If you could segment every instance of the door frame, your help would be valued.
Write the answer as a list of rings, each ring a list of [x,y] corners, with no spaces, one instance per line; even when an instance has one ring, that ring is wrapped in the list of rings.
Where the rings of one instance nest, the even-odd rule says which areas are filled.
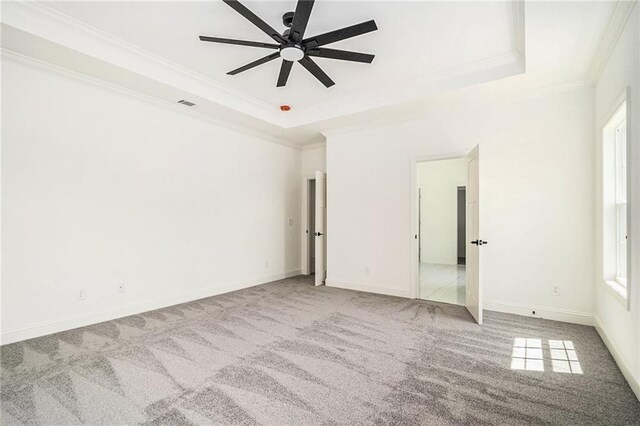
[[[327,231],[326,227],[327,223],[327,173],[322,171],[315,171],[315,223],[316,236],[314,240],[315,248],[315,286],[326,285],[327,269]]]
[[[458,186],[456,195],[457,197],[456,209],[457,219],[458,221],[460,219],[459,215],[460,213],[459,208],[460,210],[460,205],[459,192],[462,191],[464,192],[464,204],[463,204],[465,212],[464,215],[464,232],[465,236],[464,240],[465,250],[465,266],[466,264],[466,211],[467,207],[466,202],[466,194],[467,186]],[[457,261],[458,263],[460,260],[460,256],[458,251],[459,247],[456,247]],[[459,244],[460,235],[457,231],[456,238]]]
[[[410,244],[411,262],[411,282],[413,283],[411,296],[414,300],[419,298],[419,289],[420,285],[419,278],[418,245],[419,233],[417,197],[418,193],[417,169],[418,163],[465,158],[475,149],[479,149],[479,145],[470,150],[461,151],[438,155],[432,155],[414,156],[411,160],[411,198],[410,196],[411,227],[412,231],[409,240]]]
[[[301,275],[311,275],[311,269],[309,263],[309,244],[314,243],[314,240],[308,231],[309,223],[309,204],[310,200],[309,198],[311,182],[316,180],[315,174],[309,174],[302,178],[302,186],[303,190],[302,199],[301,230]]]

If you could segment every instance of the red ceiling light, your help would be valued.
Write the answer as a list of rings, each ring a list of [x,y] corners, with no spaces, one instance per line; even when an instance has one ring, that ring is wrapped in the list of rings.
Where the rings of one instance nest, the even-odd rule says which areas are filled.
[[[281,105],[280,108],[281,111],[286,112],[290,110],[291,108],[290,106],[285,104],[286,105]]]

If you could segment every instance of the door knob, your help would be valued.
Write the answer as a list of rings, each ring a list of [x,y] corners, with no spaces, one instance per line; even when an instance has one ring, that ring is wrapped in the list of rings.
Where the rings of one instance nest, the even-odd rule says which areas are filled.
[[[319,232],[317,232],[316,231],[315,236],[322,236],[323,234]]]
[[[479,246],[488,244],[488,242],[487,241],[479,240],[475,240],[470,242],[472,244],[474,244]]]

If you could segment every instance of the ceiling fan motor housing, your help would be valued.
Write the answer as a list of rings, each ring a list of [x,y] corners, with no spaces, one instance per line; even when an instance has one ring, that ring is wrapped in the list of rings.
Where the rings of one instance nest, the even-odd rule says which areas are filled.
[[[294,16],[294,12],[292,11],[283,13],[282,20],[285,27],[290,28],[292,25]]]

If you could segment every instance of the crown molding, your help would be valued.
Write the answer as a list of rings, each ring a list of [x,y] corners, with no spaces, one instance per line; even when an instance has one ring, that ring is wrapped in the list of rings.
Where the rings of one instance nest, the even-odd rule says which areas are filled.
[[[513,46],[513,50],[519,53],[524,60],[526,51],[525,26],[525,0],[513,0],[512,5],[512,17],[513,25],[512,29],[514,42]]]
[[[130,98],[167,109],[180,114],[185,115],[220,126],[224,128],[281,145],[301,150],[301,146],[288,140],[233,124],[223,120],[216,119],[210,116],[158,98],[142,94],[115,84],[74,71],[28,56],[2,48],[0,48],[0,56],[3,61],[9,61],[46,72],[55,74],[76,81],[96,87],[103,90],[111,91]]]
[[[2,22],[16,28],[93,57],[191,93],[195,93],[211,101],[276,125],[284,128],[285,120],[269,104],[239,91],[230,88],[212,79],[145,50],[105,32],[35,1],[9,1],[2,4]]]
[[[588,79],[583,79],[575,81],[557,84],[542,87],[518,92],[512,96],[503,99],[509,101],[553,96],[571,91],[585,89],[591,89],[596,86]]]
[[[571,91],[586,89],[592,89],[594,86],[590,80],[580,80],[577,81],[546,86],[538,88],[516,92],[508,92],[507,94],[494,98],[484,99],[471,103],[464,101],[464,105],[458,103],[451,106],[444,107],[436,105],[414,114],[402,115],[361,123],[355,125],[340,127],[333,129],[323,130],[319,132],[326,138],[365,129],[378,128],[410,121],[418,120],[432,113],[455,108],[459,106],[465,108],[480,107],[522,100],[544,97],[549,97]]]
[[[323,142],[312,143],[304,145],[300,148],[304,151],[322,148],[326,147],[326,141],[321,141]]]
[[[636,0],[629,1],[617,1],[615,5],[596,52],[593,59],[587,75],[588,79],[594,83],[597,83],[619,39],[625,28],[627,22],[636,4]]]

